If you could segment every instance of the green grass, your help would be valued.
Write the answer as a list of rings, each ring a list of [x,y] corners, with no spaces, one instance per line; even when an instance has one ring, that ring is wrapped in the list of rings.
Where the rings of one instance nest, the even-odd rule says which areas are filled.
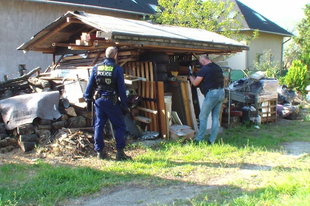
[[[219,135],[215,145],[210,146],[205,143],[195,144],[191,142],[184,144],[180,142],[169,142],[163,143],[155,148],[147,148],[145,153],[135,156],[134,161],[128,162],[116,162],[112,160],[104,160],[101,169],[96,169],[91,166],[84,166],[52,165],[40,160],[31,165],[25,164],[5,164],[0,166],[0,206],[5,205],[52,205],[59,204],[66,199],[90,195],[105,189],[113,188],[117,186],[136,186],[157,187],[183,183],[208,185],[209,181],[215,178],[224,178],[228,175],[232,176],[231,180],[211,191],[203,192],[195,198],[185,201],[176,201],[175,205],[191,204],[196,205],[305,205],[304,203],[310,202],[310,158],[307,156],[297,160],[285,157],[281,144],[282,142],[301,141],[309,141],[310,132],[309,128],[310,123],[306,121],[292,121],[287,125],[271,124],[261,125],[260,129],[242,126],[228,129],[223,133]],[[251,167],[255,172],[249,176],[240,174],[241,169]],[[134,145],[128,148],[135,151]]]

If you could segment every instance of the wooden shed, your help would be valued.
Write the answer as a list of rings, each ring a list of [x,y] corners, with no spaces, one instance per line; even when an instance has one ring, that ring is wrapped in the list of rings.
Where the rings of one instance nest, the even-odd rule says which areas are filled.
[[[236,41],[207,30],[154,24],[153,22],[126,19],[75,11],[69,11],[41,30],[28,41],[16,48],[25,52],[34,51],[53,55],[53,65],[40,74],[40,78],[47,79],[59,84],[65,84],[65,81],[74,81],[79,84],[80,90],[78,95],[82,94],[93,66],[104,59],[104,51],[109,46],[115,46],[119,49],[118,62],[124,69],[125,81],[129,88],[138,94],[142,100],[138,106],[132,109],[133,118],[149,131],[157,131],[163,139],[169,137],[169,122],[173,119],[198,131],[196,117],[199,112],[199,94],[191,86],[186,77],[189,65],[195,70],[199,69],[198,54],[221,54],[225,55],[248,50],[248,47]],[[83,107],[84,102],[77,101],[76,103]]]

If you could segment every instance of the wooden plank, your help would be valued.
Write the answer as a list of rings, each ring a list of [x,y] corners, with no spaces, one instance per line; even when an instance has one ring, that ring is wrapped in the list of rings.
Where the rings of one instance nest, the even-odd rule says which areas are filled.
[[[143,81],[142,84],[142,97],[144,98],[148,98],[147,93],[148,95],[147,88],[147,82],[149,81]],[[141,75],[142,77],[147,79],[148,77],[146,75],[145,64],[143,63],[142,65],[141,63],[139,67],[141,71]],[[147,118],[151,119],[151,117],[149,113],[145,112],[144,111],[144,116]],[[148,108],[149,108],[147,103],[149,102],[144,100],[143,103],[143,107]],[[150,130],[152,129],[152,124],[148,125],[149,128],[146,129]]]
[[[136,120],[147,124],[151,123],[151,119],[150,119],[146,117],[140,116],[135,116],[132,118]]]
[[[150,82],[149,67],[148,62],[145,62],[144,65],[146,81],[146,96],[144,97],[148,98],[152,98],[150,96]],[[154,122],[151,114],[146,114],[147,117],[152,119],[152,124],[150,124],[150,131],[154,131],[154,124],[153,124]],[[151,104],[149,100],[147,100],[146,103],[146,108],[150,108],[151,110]]]
[[[133,63],[135,64],[136,70],[136,76],[141,77],[141,75],[139,74],[141,74],[139,66],[137,66],[137,62]],[[142,83],[140,80],[138,89],[138,93],[141,97],[141,93]]]
[[[154,80],[153,63],[151,62],[149,62],[150,79],[150,98],[154,99],[155,101],[157,97],[156,98],[155,86],[156,86]],[[153,116],[152,120],[154,121],[154,130],[159,132],[158,119],[158,115],[153,114],[152,116]],[[153,101],[150,102],[151,106],[150,104],[152,110],[156,110],[157,112],[157,106],[155,102]]]
[[[171,122],[174,124],[176,124],[183,125],[183,124],[176,111],[172,111],[171,113],[171,117],[173,121]]]
[[[159,121],[161,126],[161,130],[160,132],[162,136],[164,139],[168,139],[169,137],[169,128],[167,128],[166,115],[165,105],[164,100],[164,83],[162,82],[157,82],[158,90],[158,110],[160,113],[160,121]]]
[[[198,127],[197,120],[195,113],[193,102],[192,96],[191,85],[188,81],[186,84],[186,89],[189,101],[190,113],[193,127],[192,127],[195,131],[197,135],[199,131]]]
[[[138,107],[136,108],[142,111],[148,112],[153,114],[157,114],[159,112],[156,110],[154,110],[142,107]]]
[[[189,103],[188,96],[186,90],[186,83],[188,82],[182,82],[180,83],[182,95],[182,101],[184,102],[184,106],[186,117],[187,125],[193,128],[193,126],[190,112],[189,107]]]

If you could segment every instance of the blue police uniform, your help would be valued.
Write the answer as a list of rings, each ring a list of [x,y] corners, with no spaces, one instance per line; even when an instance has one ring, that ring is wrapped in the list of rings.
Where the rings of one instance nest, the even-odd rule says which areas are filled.
[[[94,129],[95,151],[99,152],[103,150],[104,146],[103,132],[105,124],[108,118],[111,122],[115,131],[116,147],[117,149],[121,149],[125,148],[125,135],[126,127],[122,110],[127,109],[127,104],[126,87],[124,81],[123,69],[119,65],[115,64],[115,59],[111,58],[106,58],[103,63],[105,65],[112,65],[114,69],[113,70],[112,81],[115,87],[117,94],[120,98],[121,102],[119,101],[113,102],[113,92],[109,91],[98,91],[97,97],[94,104],[95,106],[95,113],[96,115],[94,123]],[[97,71],[101,64],[98,64],[94,66],[91,74],[84,94],[84,98],[86,101],[93,100],[94,91],[98,89],[97,81],[98,79],[98,75]]]

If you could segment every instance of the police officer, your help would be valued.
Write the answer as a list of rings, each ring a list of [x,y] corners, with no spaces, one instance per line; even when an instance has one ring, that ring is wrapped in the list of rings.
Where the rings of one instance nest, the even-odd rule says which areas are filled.
[[[118,65],[116,64],[117,52],[117,47],[108,47],[105,52],[106,58],[103,62],[94,66],[91,74],[83,97],[88,104],[88,110],[93,101],[93,97],[95,97],[95,115],[94,130],[95,150],[99,159],[103,159],[107,156],[104,150],[104,136],[103,132],[105,124],[108,118],[111,122],[115,131],[116,147],[117,151],[116,160],[127,160],[132,159],[124,153],[125,143],[125,135],[126,127],[123,114],[124,115],[128,112],[127,103],[126,89],[124,81],[123,69]],[[121,101],[117,100],[119,96]]]

